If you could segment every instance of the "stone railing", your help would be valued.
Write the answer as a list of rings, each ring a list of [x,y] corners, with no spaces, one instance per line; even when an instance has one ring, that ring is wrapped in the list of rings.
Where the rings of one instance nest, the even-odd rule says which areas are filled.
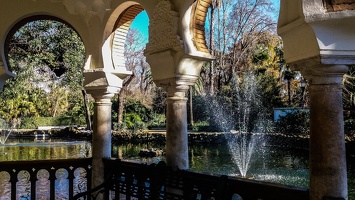
[[[105,199],[172,199],[176,200],[191,199],[214,199],[218,200],[231,199],[256,200],[260,199],[265,200],[298,200],[300,199],[305,200],[309,199],[309,193],[308,189],[292,187],[276,184],[261,182],[253,180],[234,177],[212,175],[199,173],[183,170],[175,170],[166,166],[164,162],[157,164],[144,164],[132,162],[110,159],[104,159],[106,180],[103,184],[92,190],[75,196],[75,200],[90,194],[92,199],[96,199],[97,193],[105,193]]]
[[[0,195],[1,199],[46,199],[50,200],[59,199],[71,199],[75,194],[87,191],[91,184],[91,168],[92,158],[84,158],[82,159],[45,160],[37,161],[17,161],[1,162],[0,167]]]

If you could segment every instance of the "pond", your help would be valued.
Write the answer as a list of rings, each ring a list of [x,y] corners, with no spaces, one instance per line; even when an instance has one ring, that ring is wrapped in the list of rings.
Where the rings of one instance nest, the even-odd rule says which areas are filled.
[[[5,145],[0,144],[0,161],[9,161],[32,160],[40,160],[59,159],[80,158],[91,157],[91,143],[86,141],[64,141],[60,139],[49,139],[45,140],[29,139],[8,139]]]
[[[283,147],[261,145],[257,147],[251,157],[250,166],[246,176],[258,180],[279,183],[289,185],[303,187],[308,187],[308,151],[304,149],[290,149]],[[79,158],[91,157],[91,146],[90,142],[84,141],[66,141],[53,139],[47,140],[9,139],[5,145],[0,145],[0,161],[29,160],[56,159]],[[190,169],[194,171],[233,176],[238,176],[238,168],[233,161],[233,155],[231,155],[228,145],[217,144],[213,145],[200,145],[193,145],[189,147]],[[129,143],[115,143],[112,148],[112,157],[145,162],[152,162],[156,163],[162,160],[166,160],[164,156],[160,156],[151,158],[144,158],[139,156],[139,152],[143,149],[154,148],[164,150],[164,146],[160,144],[146,143],[145,144],[139,143],[135,144]],[[349,199],[355,199],[355,162],[348,160],[348,167],[349,193]]]
[[[308,153],[308,150],[304,149],[290,149],[286,147],[268,146],[258,146],[252,156],[250,166],[247,176],[257,180],[282,184],[300,187],[309,187]],[[238,174],[238,169],[232,158],[230,151],[227,145],[210,145],[197,145],[189,146],[189,159],[190,169],[194,171],[235,176]],[[143,158],[138,155],[141,149],[153,148],[164,149],[164,146],[156,144],[147,143],[149,144],[113,144],[112,156],[124,159],[146,162],[158,162],[166,158],[163,156],[148,158]],[[349,200],[355,200],[355,164],[354,159],[348,160],[348,178]]]

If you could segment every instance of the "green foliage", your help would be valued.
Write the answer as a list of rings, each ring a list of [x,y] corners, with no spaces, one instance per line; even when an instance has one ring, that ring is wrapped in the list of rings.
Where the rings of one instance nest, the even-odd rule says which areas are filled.
[[[74,117],[40,117],[36,118],[23,118],[21,119],[20,128],[27,129],[33,129],[38,127],[39,126],[59,126],[76,125],[80,126],[84,124],[85,124],[85,118],[83,117],[78,117],[80,118]]]
[[[20,129],[36,129],[38,126],[36,122],[36,118],[23,118],[22,120],[21,118],[21,122],[19,126]]]
[[[310,115],[308,111],[296,110],[292,112],[288,112],[285,116],[281,116],[277,122],[275,122],[275,131],[280,133],[287,134],[305,134],[309,133],[310,130],[309,125],[310,119]]]
[[[166,119],[165,114],[163,114],[153,113],[152,115],[152,119],[150,120],[148,124],[148,128],[162,128],[166,126]]]
[[[139,118],[142,122],[146,122],[150,121],[152,112],[152,110],[144,105],[137,99],[129,99],[125,104],[125,110],[127,114],[133,114],[139,116]]]
[[[0,129],[4,129],[7,128],[8,124],[7,125],[6,120],[0,118]]]
[[[211,114],[212,109],[207,102],[210,102],[212,99],[213,98],[209,96],[205,96],[197,95],[198,96],[193,96],[193,113],[195,121],[209,121]]]
[[[218,90],[216,96],[193,96],[193,104],[194,118],[198,121],[208,123],[198,127],[190,127],[194,130],[215,131],[228,131],[233,129],[237,130],[250,132],[261,131],[271,131],[273,126],[271,122],[272,120],[273,107],[283,105],[280,96],[280,86],[274,76],[265,72],[256,74],[250,73],[241,73],[230,85],[225,85]]]
[[[351,135],[355,135],[355,119],[349,118],[344,120],[344,125],[345,133]]]
[[[85,51],[84,46],[80,38],[75,31],[65,24],[57,21],[49,20],[38,20],[29,22],[16,31],[10,39],[8,49],[8,61],[11,71],[16,74],[16,78],[10,79],[5,83],[4,89],[0,96],[0,116],[8,121],[17,119],[57,116],[63,116],[68,115],[81,118],[83,114],[84,106],[82,99],[81,91],[83,79],[82,68],[85,55]]]
[[[269,59],[270,57],[269,52],[267,48],[264,44],[259,44],[257,46],[256,44],[256,48],[255,51],[251,57],[252,57],[252,63],[257,64],[263,64],[261,63]]]
[[[197,121],[199,122],[195,122],[194,125],[190,125],[189,130],[198,131],[204,131],[208,130],[209,126],[210,127],[208,122],[206,121]]]
[[[85,123],[85,119],[81,118],[69,117],[42,117],[38,118],[35,118],[34,121],[38,126],[57,126],[74,125],[80,125],[84,123]]]
[[[270,113],[274,107],[281,107],[284,105],[280,96],[280,92],[281,88],[274,76],[273,76],[266,73],[264,74],[258,74],[257,80],[258,82],[257,91],[258,89],[258,94],[260,94],[261,101],[264,108],[265,109]]]
[[[344,108],[348,110],[354,110],[355,108],[355,65],[351,65],[350,67],[349,65],[349,70],[343,77],[344,90],[343,94],[343,98]],[[353,116],[354,118],[354,115]]]
[[[129,113],[124,116],[124,120],[125,128],[130,129],[135,129],[133,130],[140,129],[144,128],[144,124],[142,120],[138,114],[134,113]]]
[[[165,103],[166,93],[163,89],[156,87],[155,92],[155,94],[153,100],[153,109],[156,113],[161,114],[165,114],[165,109],[166,105]]]

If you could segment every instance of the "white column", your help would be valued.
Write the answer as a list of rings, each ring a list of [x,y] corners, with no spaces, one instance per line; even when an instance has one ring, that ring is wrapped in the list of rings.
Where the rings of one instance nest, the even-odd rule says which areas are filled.
[[[119,72],[107,72],[102,69],[93,69],[91,70],[87,70],[84,72],[85,78],[84,86],[88,94],[89,94],[95,99],[94,108],[93,130],[92,137],[92,156],[93,160],[92,165],[92,188],[97,186],[104,182],[104,165],[102,159],[111,157],[111,137],[112,133],[111,126],[111,111],[112,105],[111,100],[114,96],[122,87],[122,80],[126,75]],[[99,195],[96,199],[100,200],[104,198],[103,195]]]
[[[168,166],[176,167],[180,169],[189,169],[188,146],[187,118],[187,99],[185,96],[185,94],[188,89],[190,84],[196,80],[191,80],[191,83],[189,80],[185,80],[180,83],[176,83],[176,79],[170,79],[165,81],[159,81],[159,85],[163,87],[167,92],[166,104],[167,108],[166,117],[166,127],[167,131],[166,136],[166,160]]]
[[[342,99],[342,76],[349,69],[344,65],[322,65],[309,71],[305,68],[301,71],[308,80],[310,96],[310,110],[311,114],[310,123],[310,151],[309,155],[310,183],[310,200],[321,200],[327,197],[339,199],[348,199],[347,175],[346,158],[344,134],[343,106]]]
[[[184,94],[184,92],[180,93],[173,93],[176,95],[168,95],[166,101],[167,99],[166,129],[167,127],[166,144],[166,157],[167,165],[177,167],[180,169],[189,169],[188,150],[188,144],[187,121],[187,108],[186,110],[187,99]]]
[[[113,93],[112,95],[94,96],[95,100],[94,107],[93,132],[92,137],[92,156],[93,160],[92,165],[92,187],[97,186],[104,182],[104,166],[102,160],[104,158],[111,158],[111,131],[112,133],[111,126],[111,111],[112,106],[111,99],[113,97]]]

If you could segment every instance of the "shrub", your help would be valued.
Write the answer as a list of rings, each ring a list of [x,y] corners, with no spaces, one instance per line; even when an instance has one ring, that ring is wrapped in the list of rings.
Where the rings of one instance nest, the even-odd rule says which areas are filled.
[[[124,118],[125,118],[124,123],[125,121],[125,127],[128,129],[140,129],[144,128],[144,123],[139,115],[135,113],[128,113],[130,114],[126,114]]]
[[[165,114],[163,114],[153,113],[152,118],[149,122],[148,124],[148,128],[165,128],[166,124],[166,119]]]
[[[190,130],[197,131],[204,131],[209,128],[209,123],[206,121],[197,121],[199,122],[195,122],[194,125],[190,125],[189,128]]]
[[[348,119],[344,120],[344,125],[345,133],[351,135],[355,135],[355,120],[353,119]]]
[[[309,133],[310,129],[309,127],[310,117],[309,112],[299,110],[301,111],[288,112],[285,116],[281,116],[277,122],[275,122],[275,131],[280,133],[289,134],[302,134]]]
[[[146,122],[148,122],[151,118],[152,109],[148,108],[146,105],[142,104],[139,100],[135,99],[130,99],[126,102],[125,107],[125,112],[129,114],[134,114],[139,116],[141,121]]]
[[[36,120],[33,118],[23,118],[21,121],[21,123],[19,128],[22,129],[35,129],[39,126],[36,124]]]

